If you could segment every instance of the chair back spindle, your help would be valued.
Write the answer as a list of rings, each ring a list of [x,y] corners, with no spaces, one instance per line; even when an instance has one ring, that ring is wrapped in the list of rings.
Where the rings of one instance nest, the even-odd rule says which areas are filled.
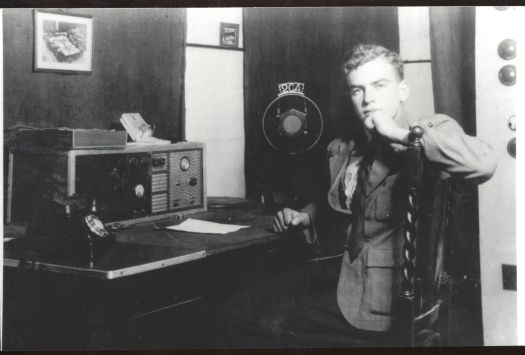
[[[448,196],[450,189],[448,180],[426,160],[422,141],[423,131],[421,127],[416,126],[411,129],[406,156],[405,176],[406,180],[408,203],[407,207],[405,231],[402,249],[403,262],[401,284],[397,307],[397,325],[394,331],[397,336],[397,344],[405,346],[443,345],[444,341],[441,335],[447,333],[446,320],[442,319],[447,313],[447,280],[445,269],[445,262],[447,242],[447,228]]]

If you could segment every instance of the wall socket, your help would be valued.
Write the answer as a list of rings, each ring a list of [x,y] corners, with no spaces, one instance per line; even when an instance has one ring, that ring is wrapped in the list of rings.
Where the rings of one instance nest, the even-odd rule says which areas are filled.
[[[516,291],[517,289],[517,267],[516,265],[512,265],[502,264],[502,273],[503,289],[506,290],[512,290]]]

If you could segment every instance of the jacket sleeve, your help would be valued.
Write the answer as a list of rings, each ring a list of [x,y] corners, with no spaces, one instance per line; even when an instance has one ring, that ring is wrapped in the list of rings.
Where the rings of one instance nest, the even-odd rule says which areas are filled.
[[[497,166],[497,160],[492,149],[487,143],[476,137],[467,135],[458,123],[453,119],[445,115],[438,114],[424,118],[417,123],[424,131],[422,142],[426,156],[430,161],[435,163],[444,171],[457,178],[468,179],[477,183],[481,183],[491,178]]]
[[[316,229],[316,225],[318,217],[318,203],[310,203],[300,211],[307,213],[310,219],[310,226],[302,231],[305,237],[306,242],[309,244],[314,244],[318,241]]]

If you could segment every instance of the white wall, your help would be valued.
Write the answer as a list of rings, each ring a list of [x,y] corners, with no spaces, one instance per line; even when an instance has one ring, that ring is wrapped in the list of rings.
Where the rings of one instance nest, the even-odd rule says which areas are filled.
[[[187,10],[187,34],[185,88],[186,122],[186,140],[206,143],[207,195],[212,196],[245,197],[244,150],[244,114],[243,91],[243,51],[229,49],[192,46],[194,44],[213,46],[219,46],[220,22],[240,24],[240,34],[239,43],[242,48],[242,8],[200,8]]]
[[[484,345],[517,345],[517,292],[510,290],[502,290],[502,264],[516,265],[516,160],[507,153],[507,142],[517,133],[510,130],[507,125],[508,118],[515,113],[515,87],[505,86],[499,82],[498,71],[506,64],[516,64],[516,60],[506,61],[499,57],[497,50],[499,43],[507,38],[516,38],[517,32],[515,28],[518,19],[513,8],[501,11],[491,7],[476,7],[476,51],[477,135],[491,145],[498,158],[498,167],[492,179],[479,186],[480,246],[481,283],[484,336]]]
[[[429,18],[428,7],[399,7],[398,12],[400,43],[400,54],[402,59],[406,61],[405,67],[405,80],[410,84],[411,92],[409,99],[405,103],[406,110],[410,113],[411,120],[417,120],[422,116],[434,113],[434,98],[432,85],[431,66],[430,44],[429,37]]]

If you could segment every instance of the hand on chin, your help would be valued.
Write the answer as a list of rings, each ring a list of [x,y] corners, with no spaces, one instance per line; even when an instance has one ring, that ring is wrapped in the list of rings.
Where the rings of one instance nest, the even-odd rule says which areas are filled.
[[[365,116],[364,123],[365,128],[371,132],[375,132],[382,136],[389,136],[389,132],[395,127],[395,123],[393,117],[389,117],[382,109],[376,109],[369,112],[365,112]]]

